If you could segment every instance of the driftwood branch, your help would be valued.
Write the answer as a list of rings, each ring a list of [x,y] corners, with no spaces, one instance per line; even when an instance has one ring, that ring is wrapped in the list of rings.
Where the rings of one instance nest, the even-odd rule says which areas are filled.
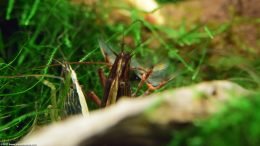
[[[195,120],[208,118],[218,111],[229,102],[249,93],[249,92],[236,84],[226,81],[214,81],[210,82],[206,82],[191,86],[167,91],[160,93],[149,95],[151,96],[136,98],[122,98],[116,105],[103,109],[91,112],[89,117],[76,116],[64,121],[53,124],[33,133],[22,140],[19,144],[37,144],[37,146],[46,146],[55,145],[70,146],[74,145],[99,146],[113,146],[117,145],[126,146],[151,146],[164,145],[170,140],[172,131],[188,128],[192,126],[192,122]]]

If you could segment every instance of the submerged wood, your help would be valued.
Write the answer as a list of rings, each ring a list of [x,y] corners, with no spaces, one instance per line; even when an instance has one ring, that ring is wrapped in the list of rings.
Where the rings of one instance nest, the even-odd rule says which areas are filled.
[[[224,106],[232,100],[237,100],[244,95],[247,95],[249,92],[238,85],[228,81],[213,81],[211,82],[205,82],[195,85],[170,90],[160,93],[152,94],[147,97],[133,98],[123,98],[116,104],[107,108],[91,112],[89,117],[76,116],[64,121],[47,126],[25,137],[19,144],[37,144],[37,146],[59,145],[66,146],[84,146],[139,146],[150,146],[165,145],[172,137],[171,133],[175,130],[183,130],[192,127],[192,122],[196,120],[208,118],[220,110]]]

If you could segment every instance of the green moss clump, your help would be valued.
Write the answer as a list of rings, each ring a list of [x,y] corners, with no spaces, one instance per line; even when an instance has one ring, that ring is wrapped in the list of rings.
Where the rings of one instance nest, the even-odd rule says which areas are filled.
[[[232,145],[241,146],[258,146],[260,143],[259,137],[260,133],[259,125],[260,119],[260,112],[259,108],[260,104],[260,94],[259,92],[251,96],[240,98],[240,100],[234,100],[227,105],[222,111],[214,115],[207,120],[202,121],[198,121],[194,123],[194,128],[184,131],[178,132],[174,132],[172,142],[167,146],[175,146],[179,145],[194,146],[208,145],[213,146],[228,146]]]

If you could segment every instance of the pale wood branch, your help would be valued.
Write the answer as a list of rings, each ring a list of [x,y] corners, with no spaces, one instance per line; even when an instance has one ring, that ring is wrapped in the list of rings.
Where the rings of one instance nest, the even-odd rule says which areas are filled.
[[[64,121],[50,125],[24,138],[20,143],[25,144],[37,144],[37,146],[48,146],[52,145],[73,146],[77,145],[96,146],[113,146],[117,145],[126,146],[149,146],[164,145],[170,140],[172,131],[193,127],[192,126],[193,121],[196,120],[208,118],[218,111],[229,102],[233,100],[239,100],[242,96],[251,93],[238,85],[228,81],[214,81],[210,82],[204,82],[196,85],[170,90],[160,93],[153,94],[147,97],[133,98],[123,98],[116,104],[107,108],[91,112],[89,117],[76,116]]]

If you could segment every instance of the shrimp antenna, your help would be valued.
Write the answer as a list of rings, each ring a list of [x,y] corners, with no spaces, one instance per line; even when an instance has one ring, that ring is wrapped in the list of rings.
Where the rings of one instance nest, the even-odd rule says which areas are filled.
[[[125,47],[124,49],[125,45],[125,42],[124,44],[125,38],[125,33],[123,31],[123,34],[121,42],[121,52],[124,52]]]

